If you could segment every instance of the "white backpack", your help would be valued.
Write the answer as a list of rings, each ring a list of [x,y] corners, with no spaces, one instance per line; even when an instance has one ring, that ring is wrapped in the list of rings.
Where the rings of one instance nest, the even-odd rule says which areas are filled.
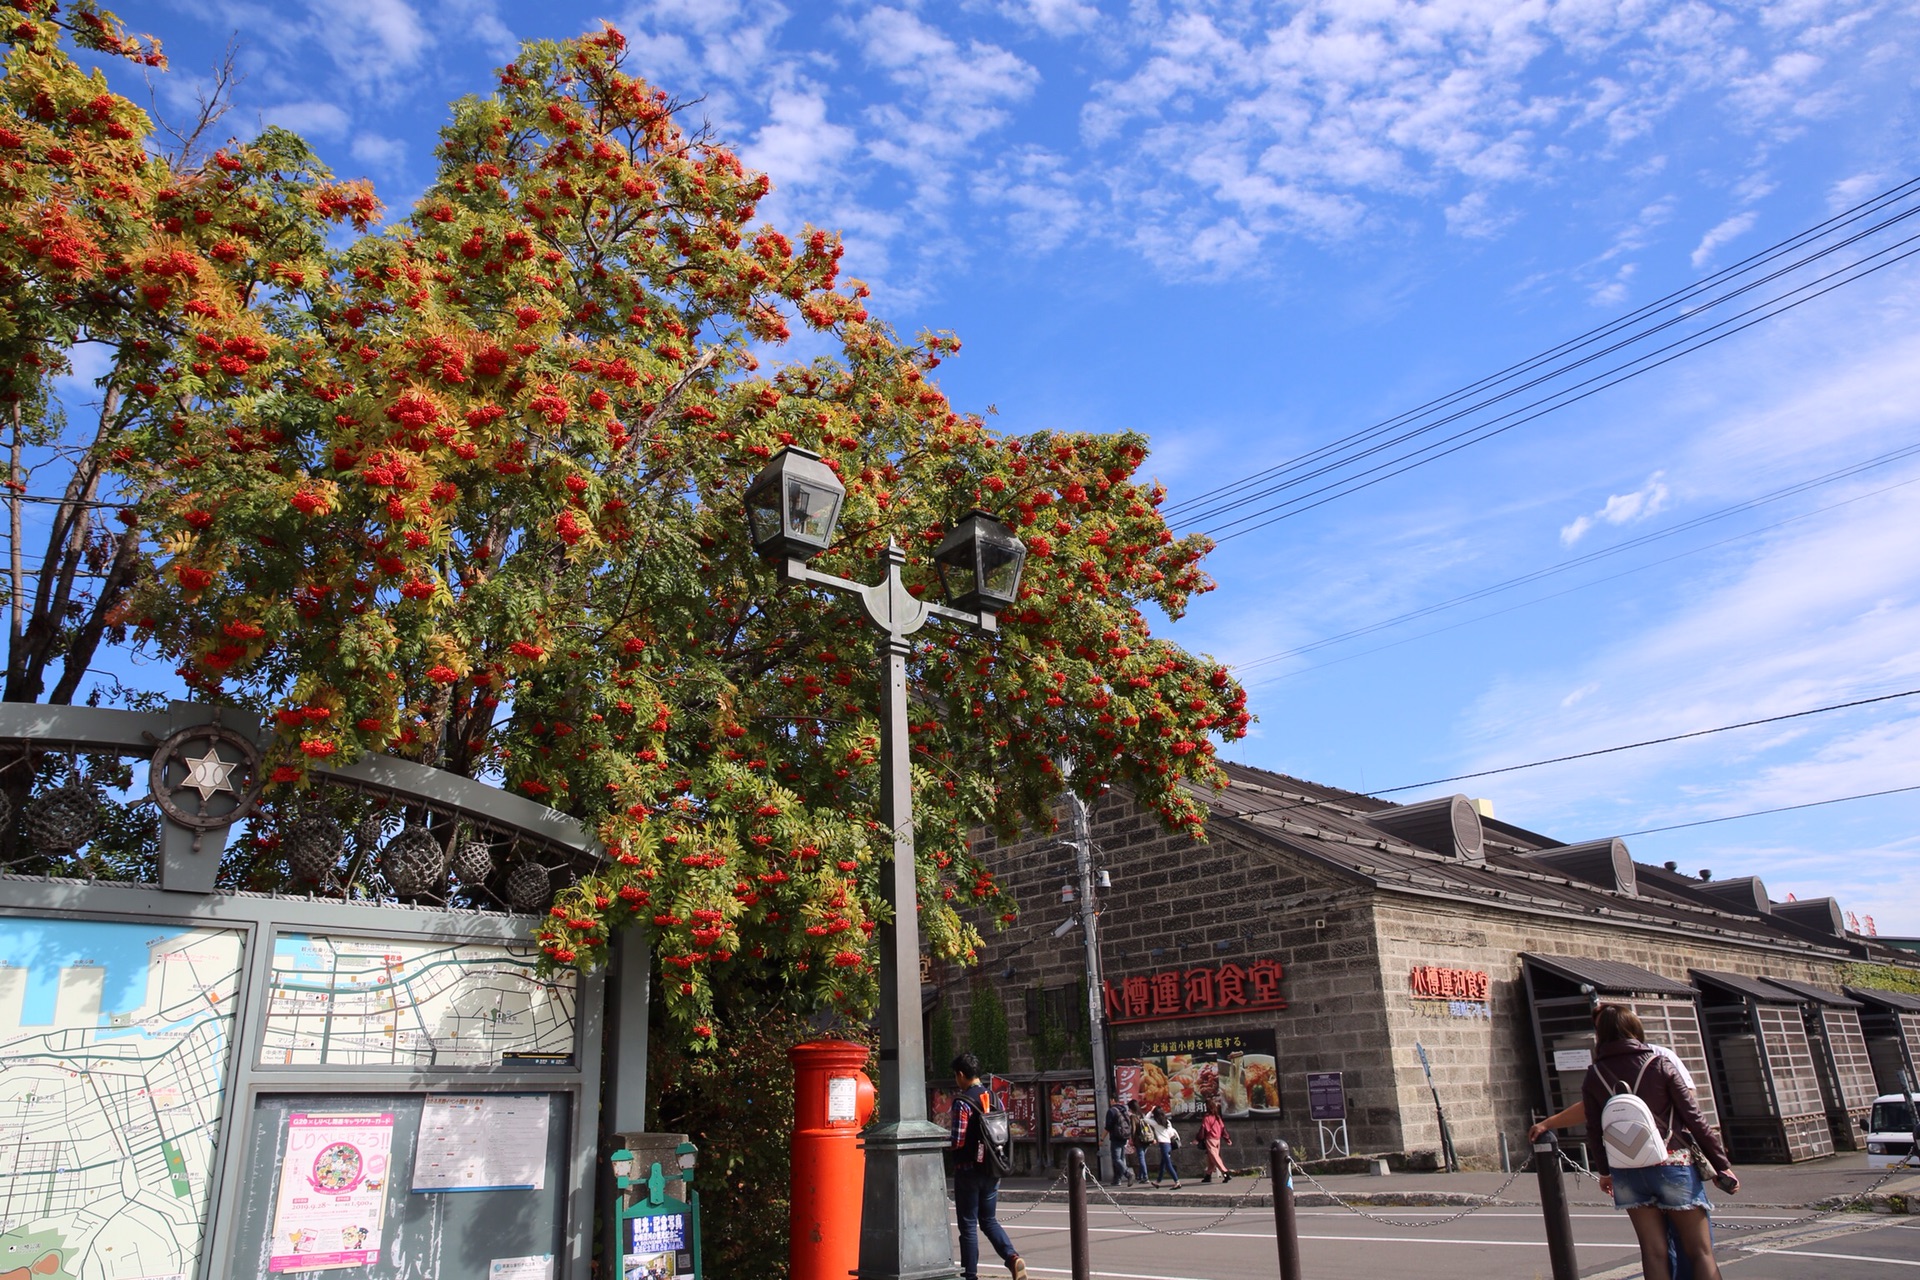
[[[1616,1168],[1644,1168],[1662,1164],[1668,1159],[1667,1135],[1661,1134],[1649,1105],[1637,1093],[1640,1083],[1654,1059],[1650,1057],[1636,1076],[1631,1091],[1624,1093],[1612,1092],[1604,1104],[1600,1119],[1601,1135],[1609,1164]],[[1625,1081],[1616,1081],[1610,1087],[1617,1090]]]

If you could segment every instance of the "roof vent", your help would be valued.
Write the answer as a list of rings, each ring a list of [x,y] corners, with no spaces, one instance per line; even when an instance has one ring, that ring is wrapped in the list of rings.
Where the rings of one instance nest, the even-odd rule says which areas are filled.
[[[1777,918],[1835,937],[1846,937],[1843,914],[1835,899],[1831,897],[1777,903],[1772,905],[1772,914]]]
[[[1468,796],[1457,795],[1406,806],[1396,806],[1365,815],[1365,820],[1381,831],[1431,851],[1472,861],[1483,860],[1483,829],[1479,814]]]
[[[1623,840],[1616,837],[1577,844],[1554,847],[1527,855],[1530,860],[1563,875],[1630,896],[1637,895],[1637,880],[1633,861]]]
[[[1764,885],[1758,877],[1741,878],[1701,884],[1694,891],[1719,903],[1728,909],[1742,914],[1765,915],[1774,910]]]

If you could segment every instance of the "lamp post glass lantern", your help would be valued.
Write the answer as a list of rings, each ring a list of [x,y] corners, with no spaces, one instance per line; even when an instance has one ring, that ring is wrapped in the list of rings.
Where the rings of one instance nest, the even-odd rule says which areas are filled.
[[[977,508],[963,516],[933,554],[949,601],[957,608],[999,612],[1014,604],[1026,556],[1026,546],[1002,521]]]
[[[926,1062],[919,972],[918,890],[908,749],[910,640],[932,617],[984,631],[997,631],[997,612],[1015,601],[1026,548],[1005,525],[985,512],[969,512],[943,541],[935,556],[951,605],[923,601],[909,591],[902,575],[906,554],[891,542],[882,555],[883,581],[869,585],[815,570],[806,561],[831,546],[845,490],[830,468],[805,450],[790,447],[775,456],[747,488],[746,509],[754,549],[775,564],[782,583],[815,586],[859,598],[876,633],[883,699],[880,712],[882,822],[893,834],[893,862],[881,881],[891,916],[875,933],[879,962],[879,1086],[875,1118],[862,1135],[865,1169],[857,1276],[862,1280],[952,1280],[943,1156],[948,1132],[928,1119]]]
[[[748,487],[745,500],[753,546],[762,555],[806,560],[831,546],[846,489],[835,473],[815,453],[790,446],[775,455]]]

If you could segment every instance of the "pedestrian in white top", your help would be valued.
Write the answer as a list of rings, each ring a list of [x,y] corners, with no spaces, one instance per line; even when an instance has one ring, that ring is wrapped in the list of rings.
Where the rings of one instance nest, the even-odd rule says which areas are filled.
[[[1164,1109],[1156,1106],[1144,1117],[1144,1126],[1151,1140],[1157,1145],[1159,1153],[1159,1166],[1153,1180],[1156,1187],[1161,1185],[1163,1177],[1170,1175],[1172,1179],[1172,1189],[1180,1189],[1179,1175],[1173,1161],[1173,1152],[1180,1142],[1178,1133]]]

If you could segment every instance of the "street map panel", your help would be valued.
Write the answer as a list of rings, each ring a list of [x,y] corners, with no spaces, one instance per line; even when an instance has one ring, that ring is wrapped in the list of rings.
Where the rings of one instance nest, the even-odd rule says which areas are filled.
[[[162,925],[8,917],[0,934],[0,1273],[40,1280],[181,1280],[195,1272],[200,1253],[243,948],[241,932]]]
[[[536,950],[527,946],[283,934],[276,937],[261,1065],[345,1065],[431,1068],[491,1066],[507,1061],[570,1061],[574,1051],[576,976],[570,969],[540,976]]]

